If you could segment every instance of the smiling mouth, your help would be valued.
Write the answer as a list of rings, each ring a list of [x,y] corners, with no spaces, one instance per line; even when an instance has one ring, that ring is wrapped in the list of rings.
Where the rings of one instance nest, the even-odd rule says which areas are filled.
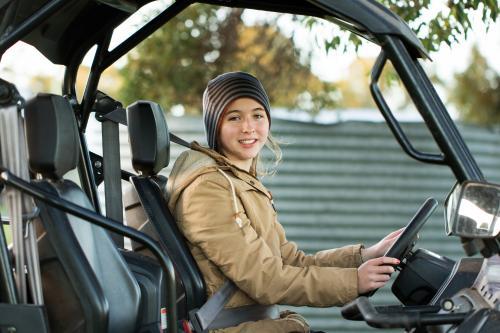
[[[258,139],[246,139],[242,140],[238,140],[239,143],[244,144],[252,144],[258,141],[256,140]]]

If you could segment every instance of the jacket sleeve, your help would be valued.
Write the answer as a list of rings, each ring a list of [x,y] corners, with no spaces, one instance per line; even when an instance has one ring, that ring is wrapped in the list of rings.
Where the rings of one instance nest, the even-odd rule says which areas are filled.
[[[297,244],[286,239],[285,231],[280,223],[276,221],[276,229],[280,238],[281,253],[284,264],[300,267],[304,267],[313,265],[318,266],[334,267],[353,268],[357,268],[362,264],[361,253],[362,244],[345,246],[340,248],[321,251],[313,255],[308,255],[298,249]]]
[[[284,304],[302,306],[330,306],[344,304],[357,297],[357,268],[322,267],[316,266],[300,267],[284,264],[280,255],[273,255],[271,250],[253,228],[245,214],[239,214],[243,221],[241,227],[236,223],[231,203],[232,197],[229,189],[221,185],[223,180],[219,183],[207,178],[194,182],[185,189],[176,206],[179,225],[188,241],[201,249],[208,259],[212,261],[217,267],[245,293],[261,304]]]

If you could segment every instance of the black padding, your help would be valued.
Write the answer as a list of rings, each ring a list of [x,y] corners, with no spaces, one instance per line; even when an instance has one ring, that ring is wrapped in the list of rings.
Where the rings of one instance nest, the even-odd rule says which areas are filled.
[[[29,160],[30,169],[34,172],[39,173],[48,178],[60,178],[68,171],[75,168],[78,162],[78,154],[79,142],[77,126],[72,107],[66,99],[61,96],[49,94],[39,94],[27,102],[25,108],[25,121]]]
[[[175,220],[167,207],[161,190],[155,182],[149,177],[140,176],[138,177],[131,177],[131,181],[135,188],[146,215],[156,232],[158,239],[166,249],[169,257],[172,261],[177,274],[182,284],[185,294],[186,307],[188,311],[200,307],[206,300],[206,288],[204,279],[187,245],[185,238],[178,228]],[[179,318],[186,314],[179,313]]]
[[[44,305],[22,304],[12,304],[0,303],[0,332],[8,332],[25,333],[29,332],[48,333],[49,329]]]
[[[120,251],[126,261],[141,289],[141,308],[137,333],[143,333],[150,332],[157,332],[158,328],[161,324],[161,312],[158,310],[166,307],[166,279],[162,268],[157,261],[153,259],[135,252],[124,250]]]
[[[78,329],[84,332],[135,332],[140,308],[140,289],[133,275],[105,229],[49,206],[39,200],[35,200],[40,210],[40,215],[49,245],[40,244],[40,257],[45,299],[51,325],[57,327],[56,331],[65,331],[79,325],[85,326]],[[92,209],[91,203],[79,187],[69,180],[58,182],[39,181],[35,184],[45,191],[53,193],[82,207]]]
[[[168,166],[170,157],[170,144],[168,127],[164,116],[164,112],[159,104],[149,101],[138,101],[127,107],[127,120],[132,159],[132,164],[135,170],[145,175],[152,175],[156,174],[162,169]]]

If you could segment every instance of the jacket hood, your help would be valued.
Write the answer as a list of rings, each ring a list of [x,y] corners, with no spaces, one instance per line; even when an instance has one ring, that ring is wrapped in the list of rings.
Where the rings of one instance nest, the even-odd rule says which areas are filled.
[[[248,173],[240,169],[233,164],[226,157],[211,149],[204,147],[193,141],[191,144],[191,149],[183,152],[176,160],[168,180],[167,185],[168,205],[170,210],[172,211],[182,191],[198,177],[203,174],[211,172],[215,172],[219,169],[231,172],[236,175],[240,173]],[[256,163],[254,162],[249,173],[255,178]]]

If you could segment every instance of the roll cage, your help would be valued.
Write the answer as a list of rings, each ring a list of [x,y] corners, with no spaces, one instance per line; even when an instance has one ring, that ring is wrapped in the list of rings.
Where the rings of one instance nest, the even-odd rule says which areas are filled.
[[[88,151],[84,135],[90,114],[95,111],[95,102],[98,95],[97,86],[103,71],[175,16],[194,3],[203,3],[221,6],[253,9],[311,16],[331,21],[367,40],[377,44],[382,48],[372,71],[370,87],[374,99],[392,132],[404,151],[414,159],[426,163],[445,165],[451,169],[458,182],[470,180],[485,180],[482,173],[420,63],[420,59],[430,58],[427,51],[406,23],[386,8],[374,0],[358,0],[262,1],[226,0],[198,1],[180,0],[176,1],[120,44],[109,51],[110,41],[115,28],[140,8],[152,1],[128,0],[59,0],[45,1],[41,0],[23,1],[12,0],[4,2],[0,9],[0,56],[15,43],[21,40],[35,47],[51,62],[65,66],[62,94],[70,100],[77,119],[80,137],[81,156],[78,169],[82,180],[82,186],[99,213],[98,206],[95,167],[96,157]],[[379,89],[378,82],[387,60],[391,62],[440,150],[438,154],[418,151],[412,144],[394,116]],[[90,74],[82,98],[78,100],[75,87],[78,68],[86,53],[97,44]],[[484,254],[497,253],[499,249],[496,241],[461,239],[469,255],[483,249]],[[113,228],[97,215],[79,212],[81,216],[104,227]],[[59,203],[59,208],[77,214],[79,208]],[[141,235],[119,228],[113,230],[141,239]],[[102,117],[111,117],[111,112],[102,111]],[[161,257],[164,267],[168,266],[167,260]],[[121,206],[114,212],[121,215]],[[58,205],[55,198],[51,204]]]

